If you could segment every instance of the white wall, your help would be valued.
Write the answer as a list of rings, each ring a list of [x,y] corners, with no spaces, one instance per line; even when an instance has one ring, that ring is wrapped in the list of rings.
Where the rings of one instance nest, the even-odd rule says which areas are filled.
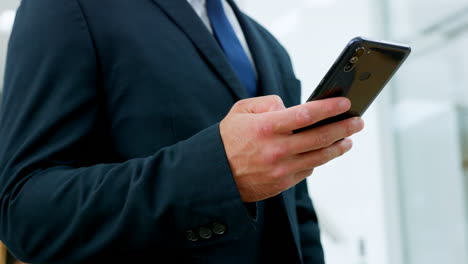
[[[366,128],[362,134],[353,137],[355,144],[354,149],[347,155],[316,170],[309,180],[309,188],[322,224],[323,233],[322,240],[324,244],[327,264],[358,263],[359,239],[364,239],[367,247],[368,263],[387,264],[389,258],[384,207],[386,206],[383,168],[382,159],[382,147],[380,133],[379,110],[376,106],[385,104],[383,94],[365,114]],[[378,3],[370,0],[309,0],[271,1],[263,0],[249,1],[243,0],[241,4],[246,12],[258,20],[275,34],[290,52],[296,72],[303,85],[303,101],[309,96],[349,40],[357,35],[380,38],[383,34],[377,30],[381,24],[378,18]]]

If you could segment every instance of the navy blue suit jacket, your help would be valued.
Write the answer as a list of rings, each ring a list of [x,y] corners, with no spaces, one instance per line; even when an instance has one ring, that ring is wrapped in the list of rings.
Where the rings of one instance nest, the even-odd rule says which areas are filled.
[[[218,124],[237,100],[246,98],[247,94],[213,37],[185,0],[23,0],[18,11],[9,46],[3,100],[0,119],[0,237],[14,255],[25,261],[38,263],[109,263],[148,257],[158,263],[160,258],[169,257],[176,263],[249,263],[240,257],[243,253],[242,240],[254,230],[251,217],[236,189],[220,136]],[[287,263],[324,263],[317,220],[305,183],[305,182],[271,199],[276,215],[268,220],[274,226],[268,232],[272,238],[265,242],[265,250],[275,256],[281,255]],[[245,34],[258,70],[260,90],[263,95],[278,94],[288,107],[300,103],[300,84],[294,75],[290,60],[285,50],[270,33],[243,13],[231,2]],[[224,234],[194,241],[187,240],[187,231],[219,222],[227,228]]]

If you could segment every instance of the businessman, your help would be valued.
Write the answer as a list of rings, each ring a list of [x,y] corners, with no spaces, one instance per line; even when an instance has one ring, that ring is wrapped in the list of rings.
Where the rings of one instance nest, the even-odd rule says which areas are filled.
[[[269,32],[239,10],[233,0],[23,0],[18,11],[9,46],[3,101],[0,117],[0,238],[18,259],[34,263],[132,263],[147,258],[151,263],[324,263],[317,218],[307,191],[305,180],[315,168],[347,152],[353,143],[347,138],[363,129],[362,119],[355,118],[298,133],[292,131],[346,111],[351,105],[347,99],[339,97],[300,105],[300,83],[295,77],[288,54]]]

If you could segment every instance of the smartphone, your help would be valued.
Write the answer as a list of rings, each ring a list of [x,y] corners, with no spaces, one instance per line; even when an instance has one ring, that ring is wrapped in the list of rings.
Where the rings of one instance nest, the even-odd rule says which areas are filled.
[[[360,37],[356,37],[348,43],[338,58],[309,98],[306,102],[335,97],[346,97],[350,100],[352,105],[350,110],[342,114],[321,121],[314,124],[295,131],[293,132],[298,132],[356,116],[362,116],[367,109],[410,54],[411,48],[406,45],[377,40],[373,40]]]

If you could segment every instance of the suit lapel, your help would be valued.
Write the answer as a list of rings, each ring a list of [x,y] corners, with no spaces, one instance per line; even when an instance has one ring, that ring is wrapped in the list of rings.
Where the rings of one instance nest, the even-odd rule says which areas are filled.
[[[208,30],[201,20],[190,5],[186,0],[153,0],[173,21],[188,36],[199,51],[212,67],[219,76],[239,99],[243,99],[248,97],[247,91],[242,85],[226,58],[222,50],[211,33]]]
[[[227,0],[233,9],[242,28],[255,63],[258,74],[259,95],[270,95],[275,94],[279,95],[280,90],[279,89],[280,80],[278,78],[279,76],[273,67],[274,63],[268,49],[269,49],[259,31],[257,26],[243,13],[240,10],[233,0]]]
[[[259,32],[257,27],[246,15],[241,12],[233,0],[227,0],[234,10],[243,30],[250,49],[255,62],[259,78],[259,94],[264,95],[271,95],[273,94],[280,95],[280,89],[279,84],[281,83],[277,72],[273,66],[274,64],[273,59],[268,50],[269,49]],[[302,256],[297,226],[298,225],[292,224],[298,221],[294,218],[296,213],[295,210],[294,192],[290,189],[280,194],[283,207],[287,214],[290,225],[291,231],[293,235],[298,256]]]

